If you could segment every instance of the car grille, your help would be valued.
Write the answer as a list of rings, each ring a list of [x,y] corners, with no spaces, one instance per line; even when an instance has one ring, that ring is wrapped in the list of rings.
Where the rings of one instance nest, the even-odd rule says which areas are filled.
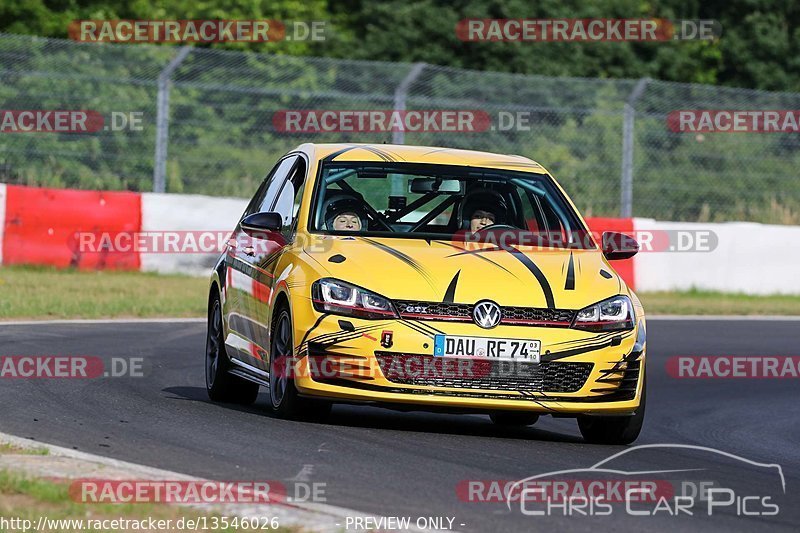
[[[396,384],[455,388],[477,390],[503,390],[525,392],[571,393],[580,390],[588,378],[593,368],[593,363],[571,362],[558,362],[526,363],[506,361],[493,361],[474,359],[443,358],[420,354],[402,354],[386,352],[374,352],[386,380]]]
[[[417,319],[421,320],[471,322],[474,304],[431,302],[408,300],[396,300],[395,303],[402,318]],[[509,306],[501,307],[502,318],[500,324],[507,325],[534,325],[554,327],[570,327],[575,317],[577,311],[571,310]]]

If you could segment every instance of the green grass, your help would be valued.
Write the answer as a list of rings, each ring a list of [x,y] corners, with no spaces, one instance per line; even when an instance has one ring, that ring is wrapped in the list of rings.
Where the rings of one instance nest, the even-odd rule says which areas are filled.
[[[49,455],[49,450],[46,448],[34,447],[36,448],[21,448],[8,443],[0,443],[0,455],[6,454],[23,455],[33,455],[44,456]]]
[[[176,275],[164,275],[135,272],[57,270],[52,267],[0,267],[0,319],[111,318],[138,317],[203,317],[206,312],[207,279]],[[638,292],[648,314],[754,315],[800,315],[800,296],[773,295],[769,296],[754,296],[693,290],[685,292]]]
[[[663,314],[704,315],[800,315],[800,296],[782,295],[757,296],[707,291],[692,290],[684,292],[653,292],[637,293],[648,315]]]
[[[50,267],[7,266],[0,268],[0,319],[110,318],[115,317],[197,317],[205,315],[207,302],[207,279],[176,275],[164,275],[136,272],[58,270]]]
[[[155,503],[103,504],[87,504],[74,501],[69,495],[69,482],[60,482],[27,477],[7,470],[0,470],[0,516],[6,519],[17,518],[29,520],[35,525],[42,516],[52,520],[67,519],[89,519],[97,520],[121,518],[143,520],[151,517],[156,520],[172,520],[172,531],[176,530],[174,524],[178,518],[195,519],[202,516],[220,516],[214,513],[204,513],[196,509],[165,504]],[[279,527],[276,531],[286,533],[299,533],[299,529]],[[68,529],[54,528],[47,531],[59,532],[74,531],[74,528]],[[246,529],[227,528],[217,531],[246,531]]]

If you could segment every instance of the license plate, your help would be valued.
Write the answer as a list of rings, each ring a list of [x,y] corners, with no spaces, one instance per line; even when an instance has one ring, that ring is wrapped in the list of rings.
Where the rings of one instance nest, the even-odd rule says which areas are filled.
[[[540,359],[540,340],[512,339],[441,335],[434,336],[434,356],[439,357],[469,358],[480,359],[521,361],[538,363]]]

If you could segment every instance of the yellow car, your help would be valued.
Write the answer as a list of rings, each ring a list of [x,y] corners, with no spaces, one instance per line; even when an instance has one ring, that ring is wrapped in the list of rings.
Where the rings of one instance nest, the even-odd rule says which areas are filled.
[[[212,401],[253,403],[261,385],[269,388],[271,407],[279,416],[323,419],[333,402],[376,403],[394,408],[488,413],[496,424],[530,425],[542,414],[577,418],[583,437],[589,442],[628,443],[636,439],[642,426],[645,403],[645,313],[638,299],[609,264],[609,260],[631,257],[639,246],[624,234],[604,233],[602,240],[593,236],[565,192],[542,166],[526,157],[433,147],[356,144],[303,144],[276,163],[250,202],[213,271],[209,291],[206,383]]]

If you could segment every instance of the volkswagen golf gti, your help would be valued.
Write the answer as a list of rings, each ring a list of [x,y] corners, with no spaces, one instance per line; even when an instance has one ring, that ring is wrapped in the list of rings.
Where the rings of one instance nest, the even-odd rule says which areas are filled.
[[[485,413],[499,425],[531,425],[542,415],[576,418],[582,435],[589,442],[623,444],[635,441],[643,424],[645,405],[645,314],[640,302],[609,262],[634,256],[639,246],[631,237],[617,233],[592,234],[570,199],[546,169],[526,157],[433,147],[356,144],[303,144],[280,159],[267,175],[239,220],[212,272],[208,300],[208,330],[205,362],[207,391],[212,401],[254,403],[261,385],[268,388],[271,408],[283,418],[324,419],[335,402],[377,404],[398,409]]]

